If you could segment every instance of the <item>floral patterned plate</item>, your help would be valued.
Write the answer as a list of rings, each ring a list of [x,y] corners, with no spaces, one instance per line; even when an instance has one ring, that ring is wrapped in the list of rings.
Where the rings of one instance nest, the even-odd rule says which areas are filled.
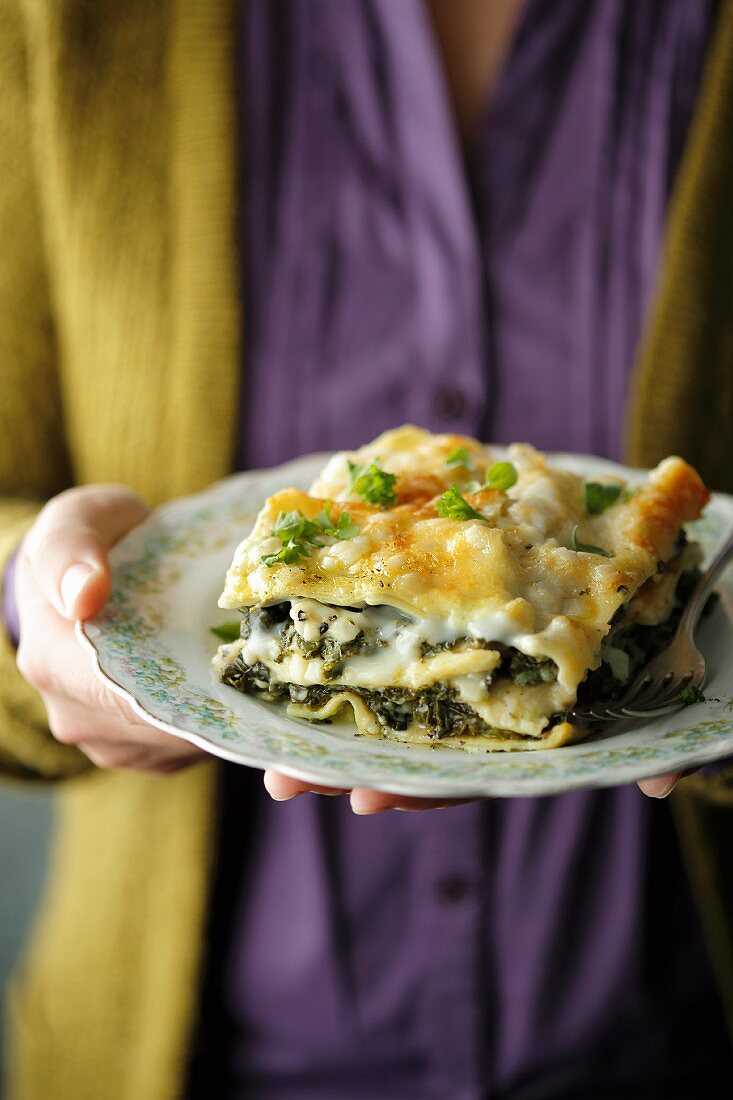
[[[246,534],[265,498],[285,485],[307,486],[323,464],[324,456],[309,456],[275,469],[235,475],[199,494],[165,505],[112,550],[113,582],[111,598],[99,617],[77,626],[78,637],[94,658],[98,674],[109,687],[128,700],[141,718],[222,758],[258,768],[271,767],[316,783],[341,787],[364,786],[423,797],[541,795],[579,788],[617,785],[733,755],[733,570],[721,582],[719,603],[698,629],[698,640],[708,660],[709,675],[705,701],[646,724],[610,726],[578,744],[550,750],[504,753],[467,753],[441,746],[412,746],[356,734],[350,721],[317,726],[287,716],[283,708],[242,695],[215,679],[209,664],[218,644],[209,627],[232,617],[218,608],[217,601],[234,548]],[[710,556],[733,526],[733,497],[716,495],[692,530]],[[595,458],[561,455],[552,460],[587,476],[610,471],[637,481],[641,474]]]

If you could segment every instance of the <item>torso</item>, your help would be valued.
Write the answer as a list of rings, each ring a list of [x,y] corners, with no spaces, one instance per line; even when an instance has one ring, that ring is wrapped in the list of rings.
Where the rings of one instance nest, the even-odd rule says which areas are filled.
[[[432,4],[455,106],[448,104],[431,22],[421,0],[272,4],[247,0],[244,109],[250,153],[246,195],[248,327],[241,461],[265,466],[306,451],[354,446],[399,422],[618,456],[628,374],[658,264],[666,199],[691,113],[713,4],[638,5],[629,0],[535,0],[502,7],[503,43],[490,57],[478,48],[471,63],[456,41],[482,38],[473,22],[495,6],[465,3],[451,43],[445,34],[449,2]],[[549,1096],[713,1097],[715,1072],[730,1061],[720,1010],[667,809],[629,788],[472,805],[441,813],[354,818],[344,800],[306,796],[284,806],[268,802],[255,776],[235,767],[227,771],[229,854],[243,830],[239,807],[248,807],[246,851],[229,868],[226,942],[217,970],[232,1097],[396,1098],[438,1095],[543,1100]]]

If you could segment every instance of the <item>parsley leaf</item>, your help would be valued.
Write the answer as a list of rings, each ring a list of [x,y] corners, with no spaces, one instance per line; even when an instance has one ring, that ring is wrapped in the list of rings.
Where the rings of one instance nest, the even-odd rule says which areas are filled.
[[[589,553],[598,555],[608,558],[614,557],[612,552],[596,546],[582,543],[577,539],[578,525],[576,525],[573,530],[571,540],[571,547],[575,552]]]
[[[312,546],[321,546],[322,544],[317,537],[321,532],[319,525],[307,519],[298,509],[287,513],[281,512],[272,531],[272,536],[280,540],[283,545],[278,551],[261,556],[261,560],[267,565],[271,567],[277,564],[296,564],[303,558],[310,557]]]
[[[474,472],[476,468],[474,463],[467,449],[459,446],[452,450],[446,457],[445,464],[448,468],[462,468],[470,472]]]
[[[485,486],[504,491],[510,488],[516,483],[518,476],[515,466],[511,462],[505,461],[494,463],[487,471],[486,476]]]
[[[225,642],[230,643],[239,639],[240,633],[241,621],[224,622],[216,626],[210,627],[210,632]]]
[[[687,707],[696,703],[705,701],[705,696],[699,687],[693,686],[689,686],[681,692],[680,697],[681,702]]]
[[[350,479],[350,491],[354,491],[368,503],[384,507],[396,503],[396,495],[394,489],[397,478],[395,474],[389,473],[382,468],[378,461],[374,461],[364,467],[347,460]]]
[[[272,553],[261,556],[262,562],[270,567],[279,564],[298,564],[302,558],[310,557],[311,553],[310,548],[304,543],[294,542],[290,542],[282,546],[280,550]]]
[[[486,517],[471,506],[465,499],[455,484],[439,498],[436,507],[439,515],[443,517],[462,520],[477,519],[487,523]]]
[[[490,488],[505,491],[516,483],[518,476],[516,468],[510,462],[499,462],[491,466],[486,473],[485,481],[481,483],[477,480],[471,480],[464,485],[464,492],[470,494],[478,493],[484,489]]]
[[[622,495],[622,486],[589,481],[585,483],[585,501],[589,514],[598,515],[616,503]]]
[[[333,537],[340,540],[350,539],[358,534],[360,529],[357,525],[351,522],[351,517],[348,511],[343,511],[334,525],[331,515],[331,503],[327,502],[321,515],[317,518],[316,522],[326,536]]]
[[[298,564],[303,558],[311,557],[311,548],[324,546],[319,537],[323,535],[341,540],[354,537],[359,531],[359,527],[351,522],[351,517],[347,511],[342,512],[335,524],[330,513],[330,502],[325,505],[324,512],[314,521],[309,520],[297,509],[287,513],[281,512],[272,531],[272,537],[278,538],[283,544],[279,550],[262,556],[260,560],[270,567],[280,564]]]
[[[287,513],[281,512],[273,530],[272,534],[284,543],[291,542],[310,542],[314,545],[320,545],[314,537],[321,531],[319,525],[307,519],[299,509]]]

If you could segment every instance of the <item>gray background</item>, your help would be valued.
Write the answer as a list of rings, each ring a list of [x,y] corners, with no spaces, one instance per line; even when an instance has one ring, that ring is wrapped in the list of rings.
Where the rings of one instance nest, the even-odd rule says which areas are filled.
[[[24,786],[5,783],[0,785],[0,977],[3,999],[9,977],[19,957],[41,895],[48,856],[49,841],[53,812],[53,789],[47,786]],[[0,1071],[3,1065],[5,1052],[0,1046]]]

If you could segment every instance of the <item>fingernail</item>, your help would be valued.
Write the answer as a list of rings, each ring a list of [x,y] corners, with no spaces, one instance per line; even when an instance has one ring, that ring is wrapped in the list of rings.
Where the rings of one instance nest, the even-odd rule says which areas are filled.
[[[76,563],[68,568],[61,579],[60,592],[63,605],[67,614],[71,614],[75,601],[86,586],[90,579],[97,571],[93,566],[87,563]]]
[[[675,778],[667,781],[665,784],[661,786],[657,792],[652,794],[651,797],[659,799],[665,798],[669,795],[676,785],[677,779]]]
[[[302,790],[298,790],[283,794],[275,793],[271,791],[265,782],[265,789],[269,796],[275,801],[280,802],[284,802],[300,796],[306,792]]]
[[[351,803],[351,808],[353,813],[359,816],[366,816],[372,814],[381,812],[381,807],[371,807],[360,799],[356,798],[352,794]]]

